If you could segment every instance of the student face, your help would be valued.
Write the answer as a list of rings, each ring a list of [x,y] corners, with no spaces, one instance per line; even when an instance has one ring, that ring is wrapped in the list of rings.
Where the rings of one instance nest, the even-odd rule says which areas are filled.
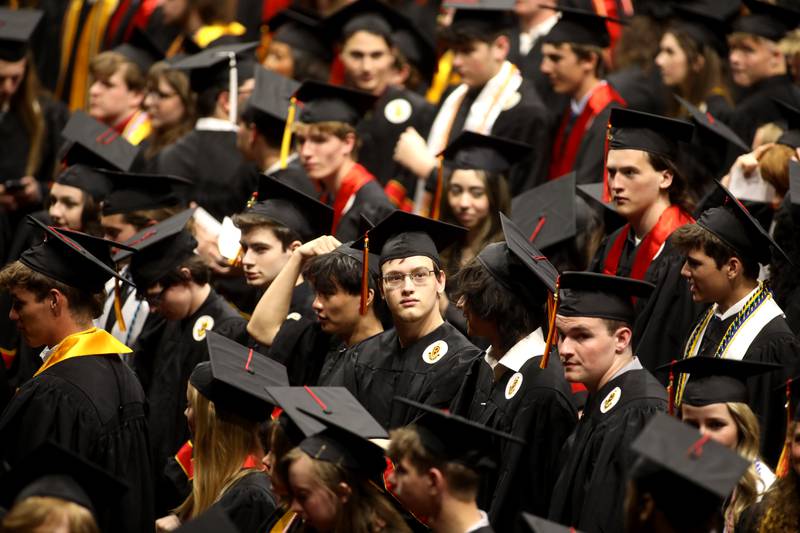
[[[345,70],[346,76],[350,84],[357,89],[376,95],[383,94],[393,74],[393,66],[395,59],[391,49],[384,37],[364,31],[357,31],[346,40],[340,56]]]
[[[783,61],[783,57],[777,50],[776,44],[765,40],[758,40],[752,37],[745,37],[730,44],[729,60],[731,75],[735,84],[741,87],[749,87],[759,81],[771,75],[771,70],[774,66],[776,61]]]
[[[645,151],[638,150],[625,149],[621,150],[610,150],[607,157],[608,183],[617,212],[628,220],[637,220],[657,202],[672,183],[672,176],[667,172],[654,170]]]
[[[684,422],[698,429],[703,436],[707,435],[715,441],[730,449],[735,450],[739,440],[738,428],[728,408],[724,403],[720,403],[697,407],[683,403],[681,407],[681,415]]]
[[[431,478],[424,472],[420,471],[404,456],[399,462],[397,462],[390,478],[390,482],[395,486],[395,494],[405,508],[412,512],[415,516],[424,517],[434,515],[434,506],[436,491]]]
[[[164,23],[168,25],[176,25],[181,23],[187,15],[189,6],[189,0],[163,0],[161,4]]]
[[[244,254],[242,261],[246,284],[257,287],[268,287],[286,263],[291,255],[292,247],[285,248],[275,235],[274,231],[268,227],[257,227],[243,233],[240,241]]]
[[[315,132],[307,135],[295,135],[300,160],[306,172],[310,178],[319,180],[331,177],[338,173],[343,164],[350,160],[355,143],[355,135],[349,135],[344,139],[329,133]]]
[[[36,296],[29,290],[16,287],[10,289],[12,304],[8,315],[10,320],[14,322],[21,335],[29,345],[35,347],[47,345],[50,339],[49,328],[51,313],[51,306],[53,301],[49,296],[37,302]]]
[[[50,192],[50,205],[48,211],[49,215],[55,226],[62,227],[78,231],[82,230],[82,219],[84,204],[84,192],[79,188],[57,183],[54,183]]]
[[[508,52],[508,41],[506,37],[498,37],[494,42],[488,43],[481,41],[474,41],[465,46],[453,48],[453,67],[462,78],[462,82],[471,88],[480,88],[496,75]]]
[[[689,251],[686,255],[686,259],[680,273],[688,282],[693,302],[710,303],[721,301],[730,291],[730,286],[728,278],[728,265],[718,268],[715,260],[707,254],[700,248]]]
[[[316,292],[312,306],[317,316],[321,329],[327,333],[342,336],[349,336],[355,329],[359,323],[361,318],[359,311],[360,305],[360,295],[352,295],[338,287],[336,292],[330,295],[326,295]]]
[[[89,90],[89,113],[93,118],[110,126],[114,126],[126,119],[142,104],[144,94],[130,90],[124,78],[124,67],[120,67],[106,80],[94,80]]]
[[[125,222],[124,214],[115,214],[111,215],[101,215],[101,222],[104,232],[104,238],[118,242],[125,242],[134,236],[138,231],[135,225]]]
[[[165,288],[159,283],[147,289],[145,296],[150,308],[150,312],[155,312],[162,316],[167,320],[181,320],[188,317],[190,313],[192,305],[192,293],[188,283],[177,283]]]
[[[579,91],[588,76],[593,75],[594,66],[591,60],[580,60],[568,44],[561,44],[557,45],[545,43],[542,48],[543,57],[540,67],[541,72],[548,77],[554,92],[561,94],[573,95]]]
[[[5,110],[10,103],[11,98],[15,95],[21,84],[24,78],[26,66],[26,59],[24,58],[21,60],[12,62],[0,60],[0,111]]]
[[[150,119],[152,127],[157,130],[164,129],[178,124],[186,116],[186,109],[177,91],[164,79],[159,79],[157,88],[148,92],[145,97],[144,106]]]
[[[287,44],[276,41],[272,41],[269,46],[263,65],[267,69],[289,78],[294,78],[294,62],[291,47]]]
[[[542,11],[541,3],[537,0],[516,0],[514,7],[514,12],[519,17],[534,17]]]
[[[794,423],[794,428],[791,435],[791,461],[792,467],[797,475],[800,475],[800,423]]]
[[[630,331],[623,327],[616,333],[609,332],[605,322],[601,318],[587,317],[566,317],[558,314],[555,321],[558,333],[558,351],[564,367],[566,381],[583,383],[591,390],[597,386],[613,364],[616,354],[624,349],[628,344],[619,338],[619,331]]]
[[[660,44],[660,48],[655,60],[656,64],[660,70],[665,85],[672,87],[678,86],[685,81],[689,72],[688,58],[675,37],[672,33],[668,32],[663,35]]]
[[[438,298],[439,294],[444,292],[445,276],[442,270],[438,278],[432,273],[434,266],[432,259],[422,256],[415,256],[405,258],[390,260],[383,264],[381,268],[383,279],[381,283],[381,289],[394,321],[398,322],[413,323],[430,317],[431,313],[439,313]],[[420,275],[419,286],[406,275],[397,286],[390,286],[386,280],[387,276],[392,276],[415,273]]]
[[[336,494],[322,483],[316,475],[312,461],[305,453],[300,458],[293,462],[289,469],[289,482],[291,493],[291,500],[290,509],[298,514],[316,530],[322,533],[332,531],[335,525],[340,505],[339,499]]]
[[[454,171],[449,181],[447,195],[449,205],[459,224],[469,229],[480,226],[489,214],[490,204],[485,182],[474,170],[459,169]]]

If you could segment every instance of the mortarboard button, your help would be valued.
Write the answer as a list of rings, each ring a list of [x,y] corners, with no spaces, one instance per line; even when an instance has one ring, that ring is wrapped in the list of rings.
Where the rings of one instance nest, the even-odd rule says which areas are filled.
[[[325,204],[310,196],[270,176],[260,176],[259,186],[257,195],[258,201],[247,212],[259,215],[277,222],[296,232],[305,242],[321,235],[330,234],[333,220],[333,209]]]
[[[607,22],[624,23],[620,20],[599,15],[593,11],[562,6],[556,7],[542,5],[542,7],[556,10],[561,12],[561,18],[543,38],[544,43],[558,44],[565,43],[594,46],[604,49],[610,45],[610,37],[607,27]]]
[[[176,206],[187,203],[188,191],[192,186],[192,181],[178,176],[112,171],[102,171],[103,176],[111,182],[111,190],[103,201],[102,211],[104,215],[132,212],[142,210]]]
[[[615,107],[611,109],[609,121],[610,130],[609,150],[620,149],[631,149],[644,151],[665,156],[673,160],[677,157],[679,149],[679,142],[691,143],[694,126],[689,122],[629,109]]]
[[[42,18],[44,12],[40,10],[0,8],[0,61],[15,62],[22,60],[27,53],[31,36]]]
[[[634,311],[632,298],[641,298],[649,296],[655,287],[653,284],[635,279],[588,272],[579,272],[570,271],[560,274],[560,294],[558,314],[569,317],[591,317],[622,321],[631,324],[634,318]]]
[[[64,154],[61,158],[67,166],[82,164],[92,167],[128,171],[137,155],[140,148],[131,144],[112,128],[94,119],[82,111],[75,111],[62,132],[63,137],[71,143],[66,149]]]
[[[372,109],[377,99],[374,95],[365,92],[313,81],[305,81],[294,94],[295,98],[303,104],[298,121],[307,124],[311,124],[323,122],[341,122],[355,126],[368,111]]]

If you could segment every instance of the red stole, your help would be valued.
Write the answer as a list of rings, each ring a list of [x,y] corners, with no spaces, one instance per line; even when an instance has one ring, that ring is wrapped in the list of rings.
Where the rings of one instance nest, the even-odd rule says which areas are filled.
[[[334,213],[331,234],[335,235],[339,224],[351,197],[353,197],[367,183],[371,181],[375,181],[375,177],[360,164],[355,163],[353,167],[343,179],[338,191],[336,192],[333,207]],[[327,202],[328,193],[327,192],[322,195],[321,201]]]
[[[555,179],[572,171],[586,130],[592,125],[594,118],[598,115],[612,102],[616,102],[622,106],[626,105],[624,99],[607,83],[595,88],[582,112],[575,120],[568,136],[565,140],[565,131],[568,125],[570,117],[570,108],[566,109],[556,136],[551,155],[551,161],[548,176],[549,180]]]
[[[638,246],[634,256],[634,260],[629,277],[642,281],[652,261],[668,237],[678,228],[686,224],[693,223],[694,219],[679,207],[671,204],[662,214],[655,225],[647,234]],[[631,229],[630,224],[626,224],[613,243],[603,265],[603,274],[616,275],[622,253],[626,240]]]

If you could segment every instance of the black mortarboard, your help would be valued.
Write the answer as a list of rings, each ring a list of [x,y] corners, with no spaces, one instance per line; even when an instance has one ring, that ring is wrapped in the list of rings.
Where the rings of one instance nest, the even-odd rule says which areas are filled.
[[[345,255],[357,261],[363,265],[363,250],[359,250],[353,247],[356,241],[348,241],[350,242],[344,243],[331,252]],[[371,274],[378,277],[380,274],[379,266],[380,258],[377,254],[369,253],[368,264],[368,268]]]
[[[750,14],[739,17],[733,24],[733,32],[742,33],[760,36],[772,41],[779,41],[788,33],[796,28],[800,22],[800,11],[785,5],[756,0],[744,0],[744,4],[748,7]]]
[[[184,261],[193,255],[197,242],[192,235],[185,227],[194,212],[193,208],[177,214],[155,225],[144,228],[125,243],[139,251],[133,257],[130,264],[130,270],[132,278],[141,291],[145,291],[165,276],[169,274]],[[118,262],[129,256],[127,252],[120,252],[114,256],[114,260]]]
[[[664,413],[657,413],[647,424],[631,445],[631,449],[636,452],[650,464],[638,464],[632,473],[632,478],[638,483],[646,477],[658,476],[663,495],[674,498],[682,493],[681,486],[698,487],[722,500],[728,498],[739,480],[751,463],[737,453],[714,441],[703,437],[698,430]],[[669,474],[669,476],[659,476],[659,474]]]
[[[496,438],[519,444],[525,444],[524,440],[512,435],[486,426],[465,418],[425,404],[402,397],[396,396],[392,400],[414,408],[418,411],[418,415],[412,423],[416,430],[423,445],[430,454],[449,462],[455,462],[476,470],[495,467],[493,457],[498,448],[494,443]]]
[[[194,91],[199,93],[215,87],[224,88],[228,87],[230,72],[229,62],[231,54],[235,54],[237,62],[238,78],[239,86],[246,79],[251,78],[254,73],[252,51],[258,46],[257,42],[225,44],[204,49],[200,52],[182,59],[173,64],[172,68],[189,71],[190,85]]]
[[[311,436],[324,430],[327,426],[306,413],[314,413],[330,420],[354,433],[366,438],[385,438],[387,434],[385,429],[381,426],[345,387],[288,387],[268,386],[267,391],[274,400],[275,404],[282,408],[286,414],[305,436]]]
[[[176,529],[174,533],[239,533],[240,529],[232,522],[222,505],[213,505],[204,512]]]
[[[640,150],[664,156],[674,161],[678,155],[680,141],[691,143],[694,126],[689,122],[623,108],[612,108],[609,121],[611,129],[609,133],[609,150],[620,149],[629,149]]]
[[[473,169],[496,173],[505,173],[512,166],[530,154],[533,149],[530,145],[503,138],[485,135],[465,130],[458,135],[439,155],[443,157],[446,166],[455,169]]]
[[[440,264],[439,252],[467,233],[466,228],[434,220],[402,211],[395,210],[378,223],[368,234],[370,251],[380,255],[380,265],[390,260],[416,256],[423,256],[430,257],[436,265]],[[364,243],[364,238],[360,238],[353,246],[357,249],[363,249]]]
[[[20,261],[33,270],[69,286],[95,294],[103,291],[106,283],[112,276],[132,285],[127,279],[119,275],[114,269],[114,262],[111,257],[111,248],[131,249],[119,243],[75,231],[47,226],[34,217],[29,215],[27,220],[45,231],[44,241],[22,253]]]
[[[477,259],[498,283],[530,305],[540,306],[544,303],[546,292],[555,293],[558,272],[545,256],[530,243],[523,233],[508,217],[500,213],[502,228],[506,242],[490,243],[478,254]]]
[[[28,9],[15,10],[8,8],[0,8],[0,60],[11,62],[19,61],[25,57],[29,48],[29,41],[44,12],[40,10]]]
[[[105,174],[101,170],[81,164],[76,164],[66,168],[56,177],[55,182],[60,184],[78,188],[87,193],[97,202],[103,201],[112,190],[112,183]]]
[[[747,384],[748,378],[769,372],[781,369],[781,365],[759,362],[696,356],[663,365],[655,370],[672,371],[687,374],[691,374],[691,378],[687,381],[682,395],[681,402],[698,407],[719,403],[735,402],[740,403],[748,403]]]
[[[689,113],[693,122],[701,127],[695,130],[695,134],[700,133],[701,128],[715,135],[739,149],[740,153],[745,153],[751,150],[744,141],[728,126],[714,117],[708,112],[704,113],[699,109],[688,101],[677,95],[673,95],[676,99]],[[696,140],[696,144],[702,144],[702,140]]]
[[[674,19],[672,24],[674,28],[685,33],[696,42],[714,49],[721,57],[725,57],[727,53],[726,35],[730,31],[727,21],[731,14],[724,3],[719,6],[704,4],[691,5],[676,4],[673,8]]]
[[[279,127],[283,127],[287,119],[290,100],[292,96],[300,86],[300,83],[258,66],[255,72],[255,87],[248,101],[247,108],[252,109],[257,113],[265,116]]]
[[[75,503],[87,509],[97,516],[120,499],[129,488],[125,482],[91,462],[69,450],[50,441],[45,441],[0,478],[0,505],[9,509],[13,503],[35,496],[56,498]]]
[[[610,45],[610,37],[607,27],[609,21],[621,23],[621,21],[599,15],[592,11],[561,6],[553,7],[542,5],[548,8],[557,10],[561,12],[561,18],[543,38],[543,42],[555,44],[568,43],[606,48]]]
[[[574,528],[565,526],[528,513],[523,512],[521,515],[523,523],[531,533],[582,533]]]
[[[461,32],[476,33],[487,38],[512,28],[515,23],[513,13],[514,4],[513,0],[479,0],[473,1],[453,0],[444,2],[444,8],[455,8],[455,13],[447,32],[457,33]]]
[[[143,75],[147,75],[150,68],[155,62],[162,61],[165,57],[165,51],[160,48],[144,30],[138,27],[134,27],[128,42],[120,44],[112,50],[121,54],[130,61],[137,65]]]
[[[111,191],[104,199],[102,209],[103,215],[110,215],[120,213],[127,213],[142,210],[179,206],[186,203],[187,193],[192,185],[192,181],[178,176],[109,171],[103,171],[104,175],[111,181]]]
[[[320,25],[318,20],[293,8],[281,10],[266,23],[272,32],[272,41],[280,42],[289,45],[291,48],[306,51],[312,56],[326,61],[330,61],[331,49],[320,36]]]
[[[800,109],[780,99],[775,98],[773,99],[785,120],[786,126],[783,132],[776,142],[790,147],[795,149],[800,148]]]
[[[289,386],[288,375],[284,365],[213,331],[207,331],[206,338],[209,356],[209,361],[199,363],[192,372],[189,381],[203,396],[214,403],[217,409],[236,414],[248,419],[260,422],[269,418],[275,402],[267,391],[267,386]]]
[[[559,315],[570,317],[591,317],[622,321],[631,324],[634,318],[633,298],[647,297],[656,288],[653,284],[635,279],[588,272],[573,272],[563,272],[560,278],[560,296],[558,310]]]
[[[331,232],[333,217],[333,212],[332,208],[310,196],[270,176],[260,176],[259,186],[257,195],[258,201],[247,212],[259,215],[279,223],[296,232],[304,242],[321,235],[325,235]]]
[[[326,427],[320,432],[305,438],[298,447],[310,456],[315,459],[335,464],[346,470],[359,473],[368,479],[377,480],[381,478],[386,466],[384,451],[377,445],[368,440],[366,435],[356,432],[349,417],[345,417],[343,422],[339,419],[330,418],[323,414],[318,414],[320,410],[306,411],[301,406],[300,411],[323,423]],[[358,412],[354,416],[369,416],[368,414]],[[378,438],[385,438],[389,435],[385,434]]]
[[[512,218],[519,226],[530,242],[539,248],[543,249],[575,236],[577,229],[576,215],[577,209],[575,198],[576,177],[574,172],[540,185],[517,196],[512,199]]]
[[[339,9],[324,20],[323,24],[326,29],[340,39],[357,31],[366,31],[373,34],[382,36],[392,45],[391,37],[394,29],[405,26],[405,21],[400,13],[388,5],[377,0],[357,0]]]
[[[309,124],[324,122],[341,122],[355,126],[360,121],[364,114],[374,106],[377,98],[369,93],[313,81],[305,81],[294,95],[302,104],[298,122]]]
[[[609,234],[627,223],[626,219],[618,213],[613,202],[605,202],[603,199],[603,182],[576,185],[576,190],[581,196],[592,204],[600,207],[604,223],[604,230],[606,234]]]
[[[754,260],[763,265],[769,264],[771,260],[773,247],[777,253],[785,254],[759,222],[752,216],[744,205],[724,186],[718,181],[714,181],[724,194],[724,205],[717,207],[713,207],[703,212],[696,222],[701,227],[713,234],[743,258]]]
[[[94,119],[82,111],[75,111],[70,118],[62,132],[62,136],[70,142],[63,153],[62,159],[67,166],[81,163],[93,167],[128,171],[137,155],[140,148],[131,144],[112,128]]]

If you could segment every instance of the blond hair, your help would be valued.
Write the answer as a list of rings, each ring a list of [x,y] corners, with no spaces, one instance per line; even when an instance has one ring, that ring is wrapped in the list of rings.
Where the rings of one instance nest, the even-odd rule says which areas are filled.
[[[91,512],[86,508],[76,503],[53,497],[31,496],[14,505],[2,520],[2,532],[7,533],[28,533],[32,531],[43,530],[50,531],[65,523],[67,524],[69,533],[99,533],[99,528]]]
[[[735,402],[725,402],[727,407],[737,427],[738,433],[738,439],[736,450],[743,458],[749,461],[750,465],[748,469],[738,482],[734,490],[735,494],[734,500],[725,511],[726,516],[731,511],[734,524],[738,521],[743,512],[757,502],[760,496],[758,485],[760,478],[755,467],[755,462],[758,458],[760,442],[758,421],[748,404]]]

